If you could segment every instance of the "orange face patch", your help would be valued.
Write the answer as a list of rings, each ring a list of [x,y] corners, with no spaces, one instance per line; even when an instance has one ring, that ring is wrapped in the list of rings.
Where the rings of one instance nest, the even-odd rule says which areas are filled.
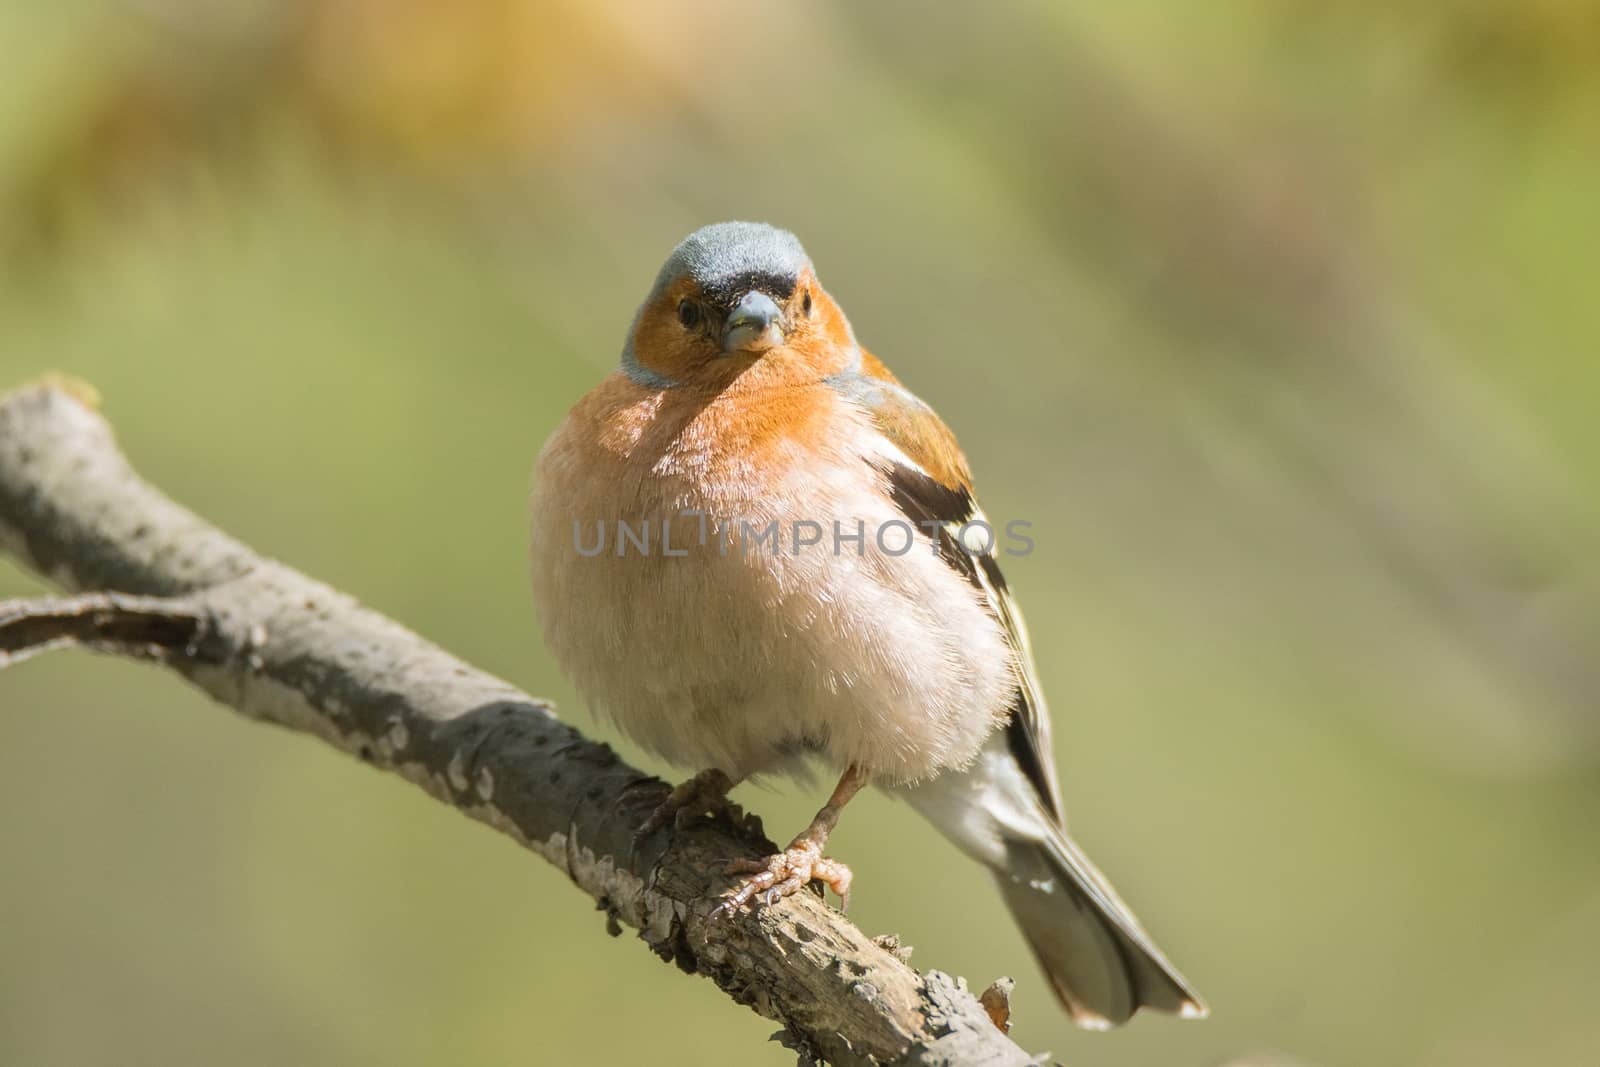
[[[641,310],[631,338],[633,358],[644,370],[671,380],[676,386],[720,390],[741,379],[746,386],[809,383],[853,365],[856,350],[848,323],[842,311],[817,282],[811,270],[805,270],[782,305],[784,316],[784,342],[760,353],[723,352],[720,330],[726,309],[712,303],[688,277],[672,283]]]
[[[691,279],[680,279],[642,309],[631,338],[634,357],[641,367],[675,381],[683,381],[694,370],[720,354],[720,346],[709,336],[704,327],[687,324],[680,318],[679,307],[686,301],[695,302],[703,299]]]

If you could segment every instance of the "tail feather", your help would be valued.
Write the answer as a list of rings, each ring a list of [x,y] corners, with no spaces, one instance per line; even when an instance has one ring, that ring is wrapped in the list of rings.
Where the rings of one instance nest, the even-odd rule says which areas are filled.
[[[1100,871],[1068,836],[1003,743],[989,745],[974,766],[903,790],[903,796],[958,846],[991,869],[1003,897],[1061,1002],[1079,1025],[1102,1030],[1126,1022],[1141,1007],[1200,1018],[1209,1012],[1203,1000],[1165,957]]]
[[[1000,891],[1057,995],[1079,1025],[1102,1030],[1125,1022],[1141,1007],[1199,1018],[1208,1012],[1204,1002],[1164,956],[1096,868],[1059,829],[1045,842],[1014,840],[1006,842],[1007,870],[994,872]]]

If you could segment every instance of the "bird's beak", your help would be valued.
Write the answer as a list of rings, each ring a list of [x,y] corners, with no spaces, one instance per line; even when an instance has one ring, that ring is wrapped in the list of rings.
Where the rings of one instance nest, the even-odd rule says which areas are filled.
[[[737,351],[759,353],[781,344],[784,339],[782,311],[773,299],[757,289],[744,294],[729,314],[721,336],[723,353],[732,353]]]

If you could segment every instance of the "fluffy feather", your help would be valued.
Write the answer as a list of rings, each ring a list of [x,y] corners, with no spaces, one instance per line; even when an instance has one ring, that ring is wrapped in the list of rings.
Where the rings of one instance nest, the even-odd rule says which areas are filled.
[[[734,778],[786,768],[800,752],[819,751],[841,767],[854,763],[887,780],[908,781],[967,764],[1008,711],[1014,684],[1004,633],[971,586],[923,547],[895,557],[877,545],[873,530],[902,519],[861,449],[871,426],[823,386],[797,404],[784,430],[744,409],[759,399],[731,389],[691,408],[675,407],[619,376],[582,402],[541,454],[533,513],[534,583],[548,644],[588,699],[633,738],[677,763],[722,769]],[[830,539],[836,521],[848,532],[864,523],[866,540],[836,553],[830,544],[793,550],[793,530],[815,522]],[[778,552],[753,549],[749,534],[775,521],[785,543]],[[613,536],[621,523],[653,531],[648,552]],[[591,558],[580,553],[604,528],[605,550]],[[671,527],[675,557],[659,547],[663,521]],[[689,512],[707,513],[707,544],[699,545],[700,519]]]

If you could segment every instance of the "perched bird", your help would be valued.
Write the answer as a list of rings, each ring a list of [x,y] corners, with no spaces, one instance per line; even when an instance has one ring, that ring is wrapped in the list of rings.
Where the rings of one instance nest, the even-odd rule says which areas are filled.
[[[828,803],[781,854],[734,868],[741,879],[721,904],[725,912],[776,899],[820,879],[848,900],[850,871],[821,853],[844,805],[869,781],[903,796],[966,853],[988,867],[1060,999],[1079,1025],[1101,1028],[1125,1022],[1140,1006],[1200,1017],[1208,1010],[1065,830],[1046,712],[1021,616],[994,558],[994,538],[975,502],[967,461],[945,424],[860,344],[794,235],[759,223],[729,222],[698,229],[672,251],[633,322],[617,370],[577,404],[539,455],[531,510],[534,587],[548,647],[587,700],[645,748],[700,772],[678,788],[644,829],[714,807],[734,784],[755,775],[798,771],[808,758],[830,762],[841,775]]]

